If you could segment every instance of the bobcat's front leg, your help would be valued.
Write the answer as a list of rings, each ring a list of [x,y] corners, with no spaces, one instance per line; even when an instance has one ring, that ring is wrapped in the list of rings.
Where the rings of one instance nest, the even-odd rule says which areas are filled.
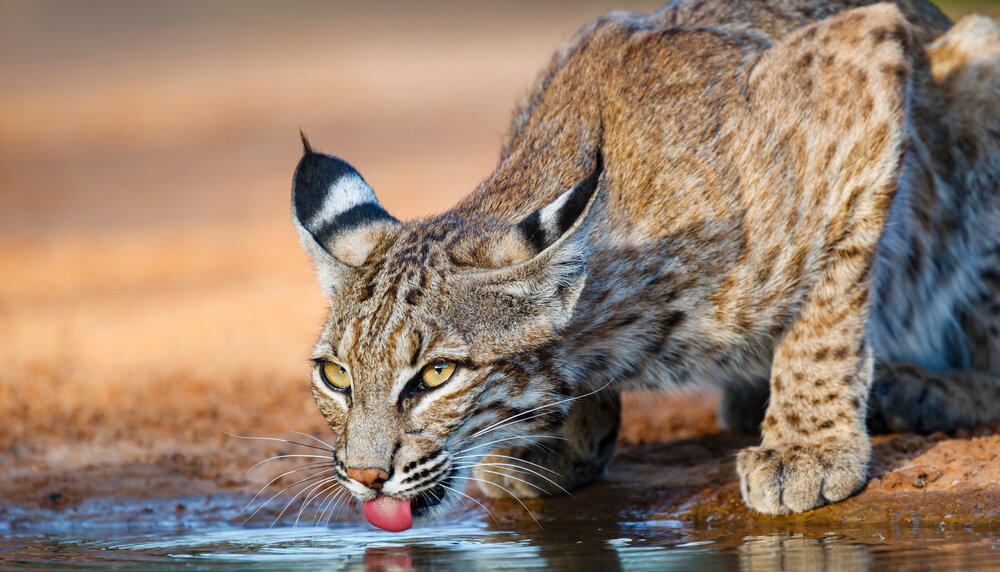
[[[743,498],[753,509],[770,514],[785,514],[804,511],[846,498],[860,489],[865,483],[870,461],[871,447],[866,430],[866,399],[872,377],[873,363],[871,350],[865,339],[864,327],[868,312],[869,278],[873,253],[850,249],[830,263],[830,267],[813,290],[801,313],[776,349],[772,366],[770,401],[762,427],[762,444],[740,451],[737,460]]]
[[[557,439],[545,439],[533,446],[507,447],[493,451],[482,459],[474,472],[481,490],[490,497],[499,498],[513,496],[527,498],[556,494],[582,486],[600,477],[613,454],[620,424],[621,401],[616,391],[604,391],[575,401],[565,421],[557,430],[548,432]]]

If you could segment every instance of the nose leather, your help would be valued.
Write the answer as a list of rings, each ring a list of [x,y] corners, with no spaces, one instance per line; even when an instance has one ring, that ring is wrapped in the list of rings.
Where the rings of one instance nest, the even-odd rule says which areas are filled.
[[[348,468],[346,472],[348,477],[363,484],[368,487],[374,489],[381,489],[385,480],[389,478],[388,473],[384,470],[377,468]]]

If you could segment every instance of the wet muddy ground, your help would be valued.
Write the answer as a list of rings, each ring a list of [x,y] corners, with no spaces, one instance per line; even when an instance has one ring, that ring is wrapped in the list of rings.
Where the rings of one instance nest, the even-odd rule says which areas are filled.
[[[29,546],[46,530],[76,530],[85,525],[117,539],[123,525],[141,535],[153,527],[176,532],[202,526],[240,531],[238,509],[274,476],[295,466],[294,458],[245,471],[269,455],[296,452],[293,446],[237,439],[225,434],[292,438],[295,431],[329,437],[308,392],[307,359],[324,305],[288,219],[288,191],[301,125],[318,149],[342,155],[360,168],[390,212],[405,219],[445,209],[491,170],[510,109],[555,48],[608,6],[596,2],[475,6],[375,4],[363,9],[336,4],[291,3],[281,10],[227,2],[156,5],[36,3],[0,3],[0,63],[6,80],[0,92],[0,527],[0,562],[23,533]],[[1000,423],[952,434],[878,436],[871,480],[862,493],[843,503],[781,520],[750,514],[740,503],[732,456],[755,438],[722,432],[713,417],[719,394],[706,389],[658,395],[628,395],[619,452],[606,479],[568,497],[525,503],[544,531],[513,501],[485,501],[492,518],[475,505],[448,526],[471,526],[476,534],[519,534],[511,540],[544,551],[574,539],[598,539],[606,554],[633,554],[621,538],[678,545],[702,541],[723,552],[748,544],[772,554],[775,544],[830,559],[846,545],[933,541],[933,537],[992,547],[1000,495]],[[349,507],[338,513],[343,537],[361,539],[366,530]],[[314,543],[290,533],[259,549]],[[278,512],[267,507],[248,526],[270,525]],[[484,548],[471,540],[452,556]],[[973,7],[967,2],[950,10],[954,16]],[[977,5],[998,16],[995,3]]]
[[[752,529],[822,524],[828,526],[886,523],[898,526],[943,525],[990,525],[1000,522],[1000,424],[985,425],[953,435],[877,435],[870,482],[859,496],[803,515],[775,518],[750,513],[741,503],[733,456],[738,449],[755,443],[756,436],[724,433],[715,426],[712,394],[662,396],[628,395],[625,426],[618,453],[605,479],[566,498],[527,501],[527,510],[514,501],[488,501],[489,509],[502,525],[516,528],[533,525],[529,512],[534,516],[566,513],[576,520],[613,521],[624,511],[639,511],[651,518]],[[244,435],[267,435],[302,441],[302,437],[290,432],[260,430],[262,426],[223,417],[216,409],[207,406],[206,420],[179,415],[158,435],[150,429],[142,418],[122,435],[142,433],[146,439],[123,438],[114,442],[89,442],[9,447],[2,456],[8,476],[0,485],[1,515],[12,527],[31,526],[34,512],[18,509],[42,509],[39,523],[62,511],[74,511],[88,500],[115,497],[146,500],[222,495],[245,501],[275,476],[306,463],[310,459],[291,458],[272,462],[245,472],[258,461],[277,454],[312,454],[303,447],[230,437],[215,428],[215,422]],[[291,403],[283,410],[270,403],[269,412],[289,419],[310,417],[300,404]],[[250,521],[270,524],[284,504],[284,495]],[[175,432],[197,434],[204,423],[205,442],[189,443],[171,436]],[[327,434],[320,423],[304,423],[296,429],[321,437]],[[274,492],[297,481],[300,473],[277,480],[272,486]],[[183,501],[166,507],[158,505],[157,514],[166,509],[182,514],[188,509]],[[242,403],[251,407],[254,401],[243,398]],[[357,511],[348,507],[342,517]]]

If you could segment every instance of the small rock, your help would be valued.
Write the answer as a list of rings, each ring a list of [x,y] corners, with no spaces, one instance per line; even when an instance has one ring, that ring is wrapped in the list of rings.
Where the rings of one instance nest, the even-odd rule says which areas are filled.
[[[882,479],[882,483],[885,488],[892,490],[905,486],[911,486],[918,489],[923,489],[927,484],[937,481],[941,476],[941,471],[935,467],[930,465],[913,465],[915,466],[904,467],[885,475]]]

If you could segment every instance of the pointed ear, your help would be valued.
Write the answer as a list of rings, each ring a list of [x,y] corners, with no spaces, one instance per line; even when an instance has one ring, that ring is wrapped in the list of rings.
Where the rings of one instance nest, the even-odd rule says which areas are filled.
[[[567,323],[585,282],[587,273],[588,237],[588,217],[598,197],[599,180],[603,171],[602,156],[598,152],[592,171],[588,176],[547,205],[533,212],[518,223],[494,244],[493,259],[513,262],[506,266],[471,273],[472,278],[479,286],[495,289],[544,307],[551,311],[550,319],[559,327]]]
[[[339,158],[314,152],[303,135],[304,154],[294,173],[292,191],[292,204],[293,220],[302,246],[314,261],[323,287],[330,294],[352,269],[364,263],[372,249],[391,227],[400,223],[388,214],[378,202],[373,191],[355,169]]]
[[[523,239],[536,254],[540,254],[557,243],[569,237],[583,222],[597,194],[598,182],[603,170],[603,156],[598,151],[593,169],[589,175],[570,189],[562,193],[556,200],[531,214],[518,223],[516,227]]]

